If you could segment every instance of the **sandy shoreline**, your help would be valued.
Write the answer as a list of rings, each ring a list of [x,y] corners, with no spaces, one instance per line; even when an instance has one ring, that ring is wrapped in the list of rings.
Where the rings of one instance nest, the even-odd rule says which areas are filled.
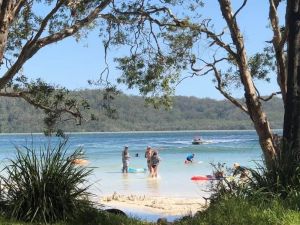
[[[107,196],[102,197],[100,201],[106,207],[117,208],[124,211],[131,211],[135,212],[137,211],[142,213],[153,214],[158,215],[163,217],[174,216],[181,216],[194,214],[198,211],[202,210],[206,207],[205,204],[205,200],[202,198],[190,198],[168,197],[155,196],[137,195],[123,195],[115,193],[114,194]]]

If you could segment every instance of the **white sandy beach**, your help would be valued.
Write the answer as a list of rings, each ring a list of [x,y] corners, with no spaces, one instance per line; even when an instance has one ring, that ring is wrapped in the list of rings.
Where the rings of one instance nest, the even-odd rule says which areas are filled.
[[[107,207],[113,208],[117,208],[124,211],[130,212],[130,211],[143,213],[154,214],[162,217],[175,216],[181,217],[180,216],[190,215],[202,210],[206,207],[204,198],[193,198],[165,197],[157,196],[135,195],[126,195],[114,193],[113,195],[105,196],[101,198],[100,202]]]

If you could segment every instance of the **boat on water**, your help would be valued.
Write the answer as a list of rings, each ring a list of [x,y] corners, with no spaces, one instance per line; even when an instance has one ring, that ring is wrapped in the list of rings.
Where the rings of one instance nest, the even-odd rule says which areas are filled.
[[[203,142],[203,141],[201,137],[197,136],[198,137],[194,137],[192,143],[192,144],[196,145],[204,143]]]

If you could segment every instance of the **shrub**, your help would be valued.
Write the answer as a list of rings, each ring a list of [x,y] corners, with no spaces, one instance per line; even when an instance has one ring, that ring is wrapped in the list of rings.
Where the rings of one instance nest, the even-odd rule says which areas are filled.
[[[219,203],[217,202],[224,198],[236,197],[243,198],[247,195],[249,186],[248,183],[249,180],[242,180],[237,176],[233,176],[233,169],[229,168],[226,167],[225,163],[220,163],[214,164],[210,163],[213,169],[213,174],[222,174],[224,175],[224,179],[222,179],[211,181],[209,191],[211,194],[210,199],[212,204],[215,203]]]
[[[278,225],[296,225],[300,224],[300,213],[295,211],[290,210],[285,208],[280,200],[271,200],[268,205],[263,204],[258,200],[251,200],[243,199],[236,197],[232,197],[230,198],[221,200],[216,204],[211,205],[208,209],[202,212],[197,213],[194,217],[190,217],[183,220],[179,220],[174,223],[174,225],[234,225]]]
[[[88,176],[91,174],[92,170],[85,167],[79,167],[73,164],[70,158],[78,158],[80,154],[81,149],[76,149],[68,158],[66,145],[67,141],[65,140],[52,147],[49,143],[48,146],[40,147],[38,151],[33,147],[29,147],[17,148],[16,159],[11,160],[4,169],[4,173],[1,177],[3,183],[3,187],[1,191],[1,208],[3,213],[8,217],[24,221],[31,221],[47,223],[52,223],[56,221],[65,220],[72,218],[83,208],[87,205],[91,205],[91,202],[87,198],[90,194],[87,192],[88,186],[83,186]]]
[[[227,177],[216,182],[212,182],[210,190],[212,194],[211,197],[212,203],[217,202],[221,199],[225,198],[236,197],[251,200],[259,199],[260,203],[267,203],[275,199],[281,199],[288,208],[295,210],[300,210],[300,166],[297,162],[298,158],[298,153],[289,146],[283,144],[280,149],[277,156],[273,161],[271,168],[266,168],[265,165],[257,163],[255,169],[249,168],[245,168],[249,172],[246,179],[242,180],[237,177]],[[213,165],[214,173],[224,170],[226,164],[222,164]],[[227,172],[232,173],[232,170],[227,168]]]
[[[86,207],[86,208],[79,213],[78,213],[76,217],[66,223],[66,225],[154,225],[154,223],[150,223],[145,221],[143,221],[137,218],[125,217],[127,216],[113,214],[108,212],[104,210],[100,210],[92,207]]]

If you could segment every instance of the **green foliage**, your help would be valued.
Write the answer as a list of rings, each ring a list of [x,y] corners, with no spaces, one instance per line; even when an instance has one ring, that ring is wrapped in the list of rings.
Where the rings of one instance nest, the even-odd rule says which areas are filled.
[[[251,172],[251,179],[248,184],[250,190],[258,192],[265,196],[265,199],[276,197],[283,199],[288,202],[287,207],[298,210],[300,209],[300,167],[296,160],[294,160],[297,155],[296,151],[291,151],[291,146],[284,143],[282,148],[273,162],[272,168],[268,169],[261,165],[259,166],[257,170],[249,169]]]
[[[230,198],[224,199],[218,202],[218,204],[214,204],[206,210],[202,212],[197,213],[194,217],[187,217],[184,219],[175,222],[174,225],[241,225],[296,225],[300,223],[300,213],[296,211],[290,210],[285,208],[281,201],[277,200],[270,201],[268,204],[264,204],[259,200],[251,201],[240,198]]]
[[[270,81],[270,79],[268,76],[268,75],[270,72],[275,70],[275,66],[274,55],[273,49],[270,47],[266,47],[263,53],[257,53],[249,58],[249,66],[252,77],[255,78],[262,80]]]
[[[57,225],[154,225],[154,223],[150,223],[134,218],[126,217],[108,213],[102,210],[99,210],[93,207],[87,206],[81,211],[73,218],[72,218],[67,221],[62,221],[50,224]],[[0,216],[0,224],[3,225],[40,225],[44,223],[29,222],[26,222],[11,220]]]
[[[246,177],[243,178],[227,177],[216,182],[211,183],[211,194],[212,203],[219,204],[220,200],[228,198],[238,198],[250,201],[260,201],[261,204],[268,204],[274,200],[279,201],[288,209],[296,210],[299,211],[300,207],[300,166],[294,159],[298,154],[291,150],[291,146],[286,144],[283,141],[283,145],[281,146],[276,158],[273,161],[272,168],[266,168],[265,165],[257,164],[257,169],[246,168]],[[219,164],[213,167],[215,171],[223,171],[224,166],[223,164]],[[227,174],[232,174],[232,170],[229,169]]]
[[[203,1],[187,1],[177,0],[159,1],[157,2],[136,0],[120,4],[114,4],[113,15],[111,15],[111,20],[102,23],[101,35],[104,39],[105,55],[109,54],[108,49],[112,47],[124,47],[128,49],[126,55],[118,55],[115,59],[122,74],[117,82],[126,84],[130,88],[137,88],[143,96],[156,105],[161,104],[170,106],[170,96],[173,96],[176,85],[179,81],[180,71],[186,69],[190,64],[193,44],[200,35],[198,30],[189,27],[191,22],[188,14],[183,15],[183,19],[178,19],[172,12],[177,10],[179,6],[183,12],[190,12],[193,14],[199,8],[203,6]],[[185,25],[186,29],[180,27]]]
[[[75,120],[77,125],[81,124],[82,116],[82,111],[89,109],[89,105],[87,101],[83,98],[73,94],[75,93],[70,94],[70,91],[64,88],[46,83],[40,79],[38,79],[35,81],[29,81],[25,76],[21,75],[12,82],[7,85],[7,88],[14,93],[18,93],[18,97],[22,98],[28,103],[32,105],[37,109],[41,109],[44,113],[44,117],[43,121],[45,126],[44,131],[45,135],[50,135],[56,132],[57,136],[63,136],[63,132],[59,127],[61,122],[67,119],[70,120]]]
[[[47,146],[38,150],[32,147],[25,147],[22,149],[17,148],[16,159],[12,159],[9,164],[5,168],[1,176],[3,187],[1,191],[1,209],[6,216],[24,221],[33,221],[47,223],[73,218],[79,212],[92,204],[87,198],[89,194],[87,191],[88,186],[85,186],[85,183],[92,170],[74,165],[70,159],[79,157],[81,148],[76,150],[69,157],[67,156],[66,141],[62,141],[53,148],[50,144]]]
[[[256,191],[254,190],[250,190],[249,187],[249,178],[247,175],[246,179],[241,179],[239,173],[236,173],[234,169],[226,167],[225,163],[220,163],[216,164],[211,164],[211,165],[213,169],[213,174],[222,174],[223,178],[215,181],[211,181],[209,191],[211,194],[209,198],[210,200],[210,205],[217,204],[224,199],[230,198],[234,198],[247,199],[249,196],[249,190],[252,191]]]
[[[41,6],[44,14],[50,12],[53,7],[56,3],[52,0],[42,1],[37,0],[31,1],[20,8],[20,12],[16,14],[17,17],[15,18],[11,27],[8,34],[7,46],[5,54],[7,58],[11,60],[19,56],[20,50],[24,47],[24,43],[33,37],[37,32],[42,24],[45,15],[41,14]],[[61,4],[60,10],[56,14],[49,18],[48,24],[44,30],[46,35],[53,34],[60,31],[65,28],[70,26],[74,21],[82,19],[85,16],[96,6],[98,2],[94,0],[83,0],[78,1],[60,1],[56,4]],[[76,36],[80,36],[79,32]]]
[[[117,215],[100,210],[90,207],[86,207],[84,210],[79,213],[76,217],[66,223],[69,225],[149,225],[153,223],[151,223],[145,222],[141,220],[135,218],[125,217],[121,215]]]
[[[130,88],[138,87],[141,94],[149,99],[156,106],[160,104],[167,106],[170,105],[171,99],[168,97],[174,94],[174,89],[171,85],[175,85],[178,76],[172,67],[172,63],[168,63],[171,61],[166,60],[158,54],[153,58],[148,59],[146,62],[142,55],[133,55],[130,57],[125,57],[116,60],[119,64],[119,68],[123,73],[122,77],[118,79],[118,83],[125,83]],[[147,95],[152,92],[153,92],[151,96]]]
[[[125,55],[117,56],[115,59],[121,72],[121,76],[118,80],[118,82],[126,85],[130,88],[137,88],[142,96],[147,98],[148,102],[156,105],[163,104],[170,106],[170,101],[176,87],[184,79],[198,76],[211,75],[214,80],[218,82],[218,87],[229,94],[242,86],[241,72],[235,44],[229,33],[217,28],[213,23],[213,18],[205,18],[202,14],[205,9],[203,1],[159,1],[155,7],[151,1],[146,1],[142,3],[138,0],[126,4],[122,4],[114,9],[116,13],[113,21],[104,24],[105,30],[108,34],[102,34],[105,39],[104,44],[106,50],[110,47],[126,46],[128,50]],[[270,71],[275,70],[275,59],[273,46],[268,44],[264,50],[249,56],[249,60],[245,62],[249,67],[249,71],[254,79],[259,80],[270,81]],[[144,21],[140,21],[140,14],[136,12],[142,12],[142,17]],[[207,47],[210,51],[206,52]],[[178,8],[181,9],[179,14]]]

